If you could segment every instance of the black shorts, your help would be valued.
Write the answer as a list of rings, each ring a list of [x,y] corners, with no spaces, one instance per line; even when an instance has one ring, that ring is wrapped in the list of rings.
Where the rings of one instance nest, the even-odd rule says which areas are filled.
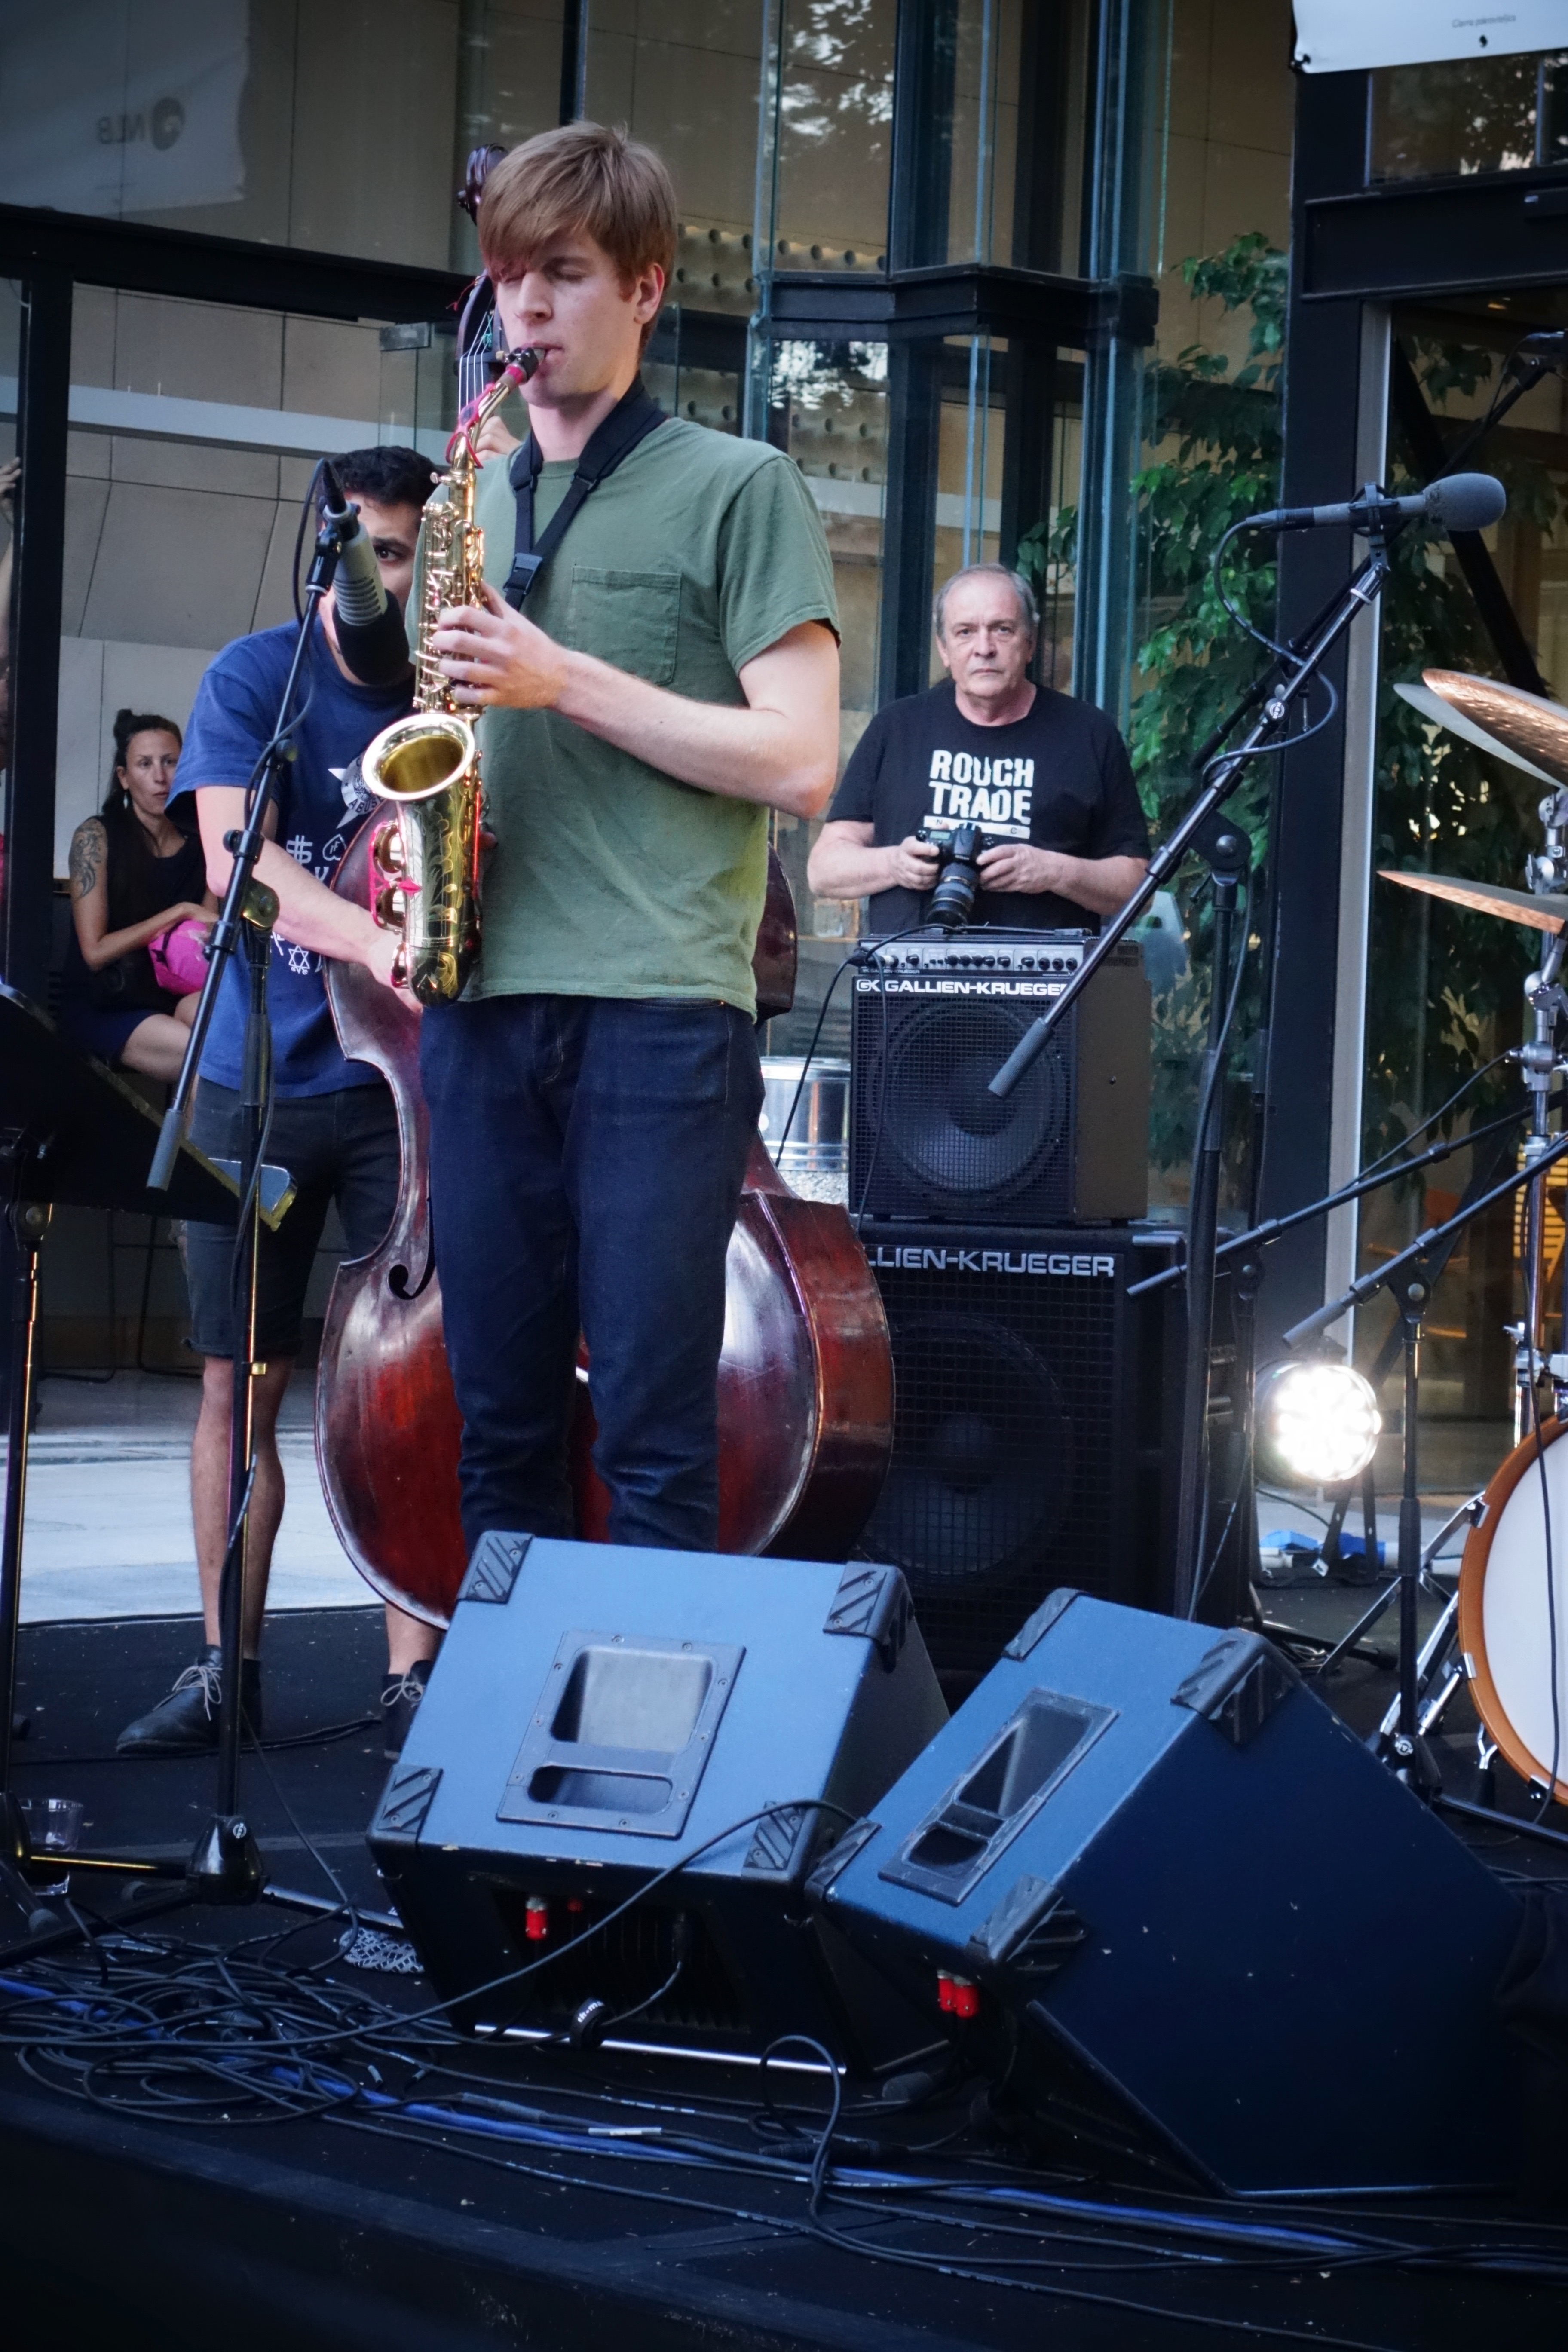
[[[306,1293],[330,1202],[336,1202],[350,1259],[375,1249],[392,1223],[397,1198],[400,1163],[395,1107],[389,1087],[381,1082],[275,1103],[266,1159],[289,1170],[297,1193],[276,1233],[261,1229],[258,1277],[257,1354],[261,1360],[294,1357],[300,1352]],[[184,1226],[183,1246],[192,1311],[191,1347],[220,1359],[233,1357],[231,1296],[234,1228],[192,1221]],[[210,1157],[238,1157],[238,1092],[202,1079],[197,1088],[189,1139]]]

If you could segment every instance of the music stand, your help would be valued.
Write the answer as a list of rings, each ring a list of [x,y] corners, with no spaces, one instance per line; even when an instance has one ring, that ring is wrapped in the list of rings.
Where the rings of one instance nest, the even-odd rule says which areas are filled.
[[[16,1251],[8,1349],[9,1425],[0,1564],[0,1938],[22,1929],[24,1950],[77,1932],[34,1899],[26,1875],[33,1855],[26,1828],[11,1788],[21,1557],[38,1293],[37,1253],[54,1205],[87,1206],[235,1223],[240,1197],[238,1163],[216,1160],[182,1143],[168,1191],[150,1192],[146,1181],[160,1136],[161,1120],[136,1091],[107,1066],[72,1046],[45,1013],[21,993],[0,982],[0,1186]],[[274,1230],[294,1195],[287,1171],[269,1166],[262,1171],[261,1213]],[[173,1874],[167,1868],[115,1858],[71,1855],[70,1868],[127,1869],[138,1874]]]

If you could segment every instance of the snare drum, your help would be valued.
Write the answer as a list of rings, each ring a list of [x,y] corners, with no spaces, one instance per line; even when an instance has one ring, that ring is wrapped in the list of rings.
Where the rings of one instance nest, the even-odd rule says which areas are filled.
[[[1536,1438],[1529,1436],[1506,1458],[1484,1492],[1485,1516],[1465,1543],[1458,1586],[1458,1638],[1478,1715],[1498,1748],[1516,1772],[1544,1789],[1552,1778],[1553,1746],[1552,1691],[1552,1608],[1549,1603],[1547,1570],[1548,1526],[1554,1608],[1559,1735],[1555,1798],[1568,1803],[1568,1425],[1551,1419],[1542,1425],[1539,1465]]]

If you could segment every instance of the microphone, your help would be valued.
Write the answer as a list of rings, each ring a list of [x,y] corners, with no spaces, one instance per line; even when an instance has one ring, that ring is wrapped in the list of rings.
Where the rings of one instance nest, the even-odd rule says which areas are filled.
[[[1437,524],[1449,532],[1475,532],[1500,520],[1507,506],[1506,492],[1498,479],[1486,474],[1462,473],[1441,478],[1420,492],[1400,497],[1390,496],[1375,485],[1368,485],[1355,499],[1336,504],[1272,509],[1247,519],[1247,528],[1288,530],[1348,525],[1358,530],[1384,530],[1394,522],[1420,518]]]
[[[340,550],[333,586],[333,615],[338,646],[346,665],[360,682],[374,686],[388,685],[405,676],[411,666],[401,610],[387,593],[370,538],[363,527],[357,508],[346,499],[330,461],[322,461],[324,526],[336,533]]]
[[[1539,360],[1561,359],[1568,356],[1568,331],[1540,331],[1523,337],[1514,357],[1528,355]]]

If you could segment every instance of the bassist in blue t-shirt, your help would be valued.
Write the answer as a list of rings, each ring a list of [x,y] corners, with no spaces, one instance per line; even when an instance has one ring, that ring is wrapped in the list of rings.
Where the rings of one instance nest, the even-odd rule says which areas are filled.
[[[242,1705],[252,1735],[261,1732],[260,1635],[271,1549],[282,1512],[285,1485],[276,1441],[277,1416],[300,1348],[307,1286],[329,1206],[336,1203],[351,1258],[374,1251],[389,1226],[397,1199],[400,1164],[395,1105],[379,1071],[342,1056],[328,1004],[322,962],[329,957],[361,961],[389,984],[397,937],[328,886],[370,805],[353,764],[375,734],[411,706],[412,670],[390,686],[367,688],[352,676],[338,651],[330,594],[312,636],[290,733],[296,755],[283,765],[257,876],[279,899],[268,983],[275,1078],[268,1157],[290,1170],[297,1197],[276,1234],[263,1230],[258,1264],[258,1356],[266,1367],[252,1382],[258,1453],[243,1621]],[[230,1287],[233,1229],[191,1223],[183,1234],[195,1348],[205,1359],[202,1403],[192,1447],[192,1503],[206,1640],[165,1698],[121,1734],[121,1753],[192,1754],[216,1745],[221,1675],[217,1605],[226,1523],[233,1334]],[[243,823],[246,787],[272,730],[298,633],[292,623],[236,640],[211,663],[199,688],[169,803],[195,803],[211,888],[221,896],[229,877],[225,835]],[[407,601],[422,510],[436,477],[430,462],[412,448],[384,446],[353,452],[332,462],[373,542],[389,593]],[[247,984],[241,960],[228,967],[201,1066],[190,1139],[214,1157],[237,1155]],[[435,1630],[387,1606],[389,1667],[382,1696],[388,1753],[399,1748],[437,1641]]]

